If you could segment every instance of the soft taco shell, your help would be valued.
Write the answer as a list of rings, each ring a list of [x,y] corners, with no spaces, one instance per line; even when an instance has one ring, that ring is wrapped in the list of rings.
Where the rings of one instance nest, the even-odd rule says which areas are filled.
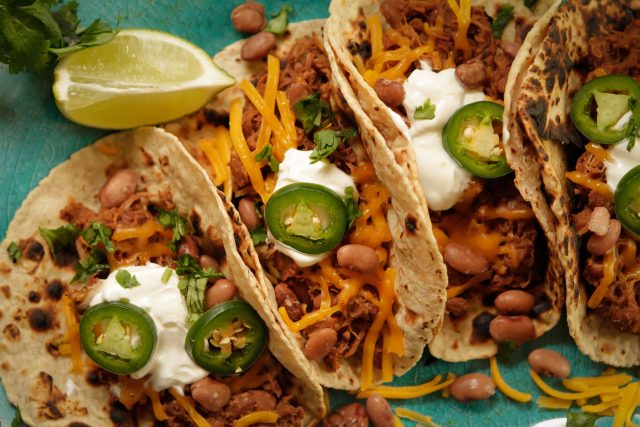
[[[393,239],[391,254],[391,264],[396,270],[396,321],[404,333],[404,357],[394,359],[395,375],[400,375],[408,371],[421,357],[424,347],[440,329],[445,301],[446,276],[445,267],[431,231],[429,220],[419,208],[419,201],[414,192],[405,190],[413,184],[403,173],[391,154],[373,146],[365,146],[379,178],[386,185],[391,194],[391,209],[387,218]],[[317,381],[328,387],[344,389],[358,389],[360,385],[361,368],[359,363],[343,363],[337,372],[327,372],[321,362],[307,361]],[[214,57],[215,62],[228,71],[239,81],[246,79],[250,80],[266,70],[266,62],[250,63],[239,59],[243,40],[230,45]],[[283,58],[298,38],[314,35],[321,38],[325,20],[312,20],[289,25],[285,39],[278,42],[275,55]],[[198,140],[203,136],[188,120],[171,125],[167,128],[177,134],[190,152],[198,159]],[[344,79],[339,76],[332,82],[334,108],[343,108],[356,102],[352,91]],[[220,95],[206,108],[227,116],[230,100],[245,96],[235,87]],[[359,110],[354,111],[361,135],[372,134],[376,130],[368,117]],[[298,334],[292,333],[280,319],[280,326],[294,345],[296,357],[304,357],[302,337]],[[262,291],[271,307],[277,307],[273,285],[267,283]],[[328,51],[333,73],[337,71],[333,54]]]
[[[160,129],[148,127],[108,136],[72,155],[70,159],[53,169],[26,198],[10,225],[0,251],[0,287],[4,295],[0,302],[0,328],[3,332],[0,342],[0,374],[9,400],[19,408],[25,422],[33,426],[84,425],[112,425],[111,410],[107,404],[110,393],[107,387],[91,386],[83,376],[70,373],[71,361],[69,357],[55,357],[47,351],[47,343],[58,339],[67,332],[60,298],[62,291],[72,291],[86,285],[69,283],[73,275],[73,267],[61,268],[54,264],[47,249],[39,263],[23,259],[14,265],[7,254],[7,247],[11,241],[32,237],[46,248],[46,244],[38,232],[39,227],[54,228],[64,224],[58,215],[72,198],[95,210],[99,207],[96,195],[105,181],[107,169],[113,165],[126,167],[138,173],[150,192],[169,191],[176,206],[183,212],[192,212],[201,218],[202,228],[213,241],[223,242],[227,264],[224,273],[237,285],[240,295],[256,309],[270,328],[270,349],[296,377],[296,394],[305,404],[307,420],[322,418],[327,409],[321,387],[312,381],[302,363],[293,357],[284,336],[277,328],[273,311],[262,303],[262,297],[256,290],[262,277],[255,251],[241,244],[248,238],[246,227],[233,226],[227,211],[233,208],[224,203],[210,184],[206,174],[186,152],[174,136]],[[148,426],[154,418],[149,413]]]
[[[401,171],[409,177],[413,191],[418,199],[417,204],[428,218],[428,207],[418,179],[418,169],[409,136],[395,123],[391,110],[377,96],[374,90],[366,82],[353,63],[352,56],[347,47],[350,40],[359,41],[354,29],[364,17],[380,13],[380,1],[366,0],[333,0],[330,7],[331,16],[327,23],[325,38],[335,57],[338,68],[356,98],[349,105],[356,116],[368,116],[374,126],[364,137],[364,147],[375,147],[376,155],[394,158]],[[435,357],[449,361],[463,361],[488,357],[497,353],[497,344],[492,340],[480,342],[473,340],[472,318],[484,310],[480,297],[469,301],[468,315],[461,321],[453,322],[451,318],[445,315],[442,330],[429,345],[430,351]],[[562,286],[562,270],[557,251],[554,223],[543,199],[528,198],[525,194],[525,199],[530,202],[546,237],[548,250],[550,254],[545,279],[547,294],[550,300],[552,309],[545,312],[534,320],[536,336],[540,336],[553,327],[559,320],[564,298],[564,290]],[[531,16],[532,12],[526,9],[520,1],[505,2],[514,5],[515,15]],[[490,14],[495,11],[497,3],[490,1],[485,2],[473,1],[472,5],[482,5]],[[541,13],[548,9],[554,1],[539,1],[535,9],[535,13]],[[506,98],[505,105],[510,101]]]
[[[519,166],[516,171],[522,181],[535,174],[534,165],[538,172],[537,186],[528,189],[537,199],[547,197],[558,232],[558,243],[566,275],[566,301],[569,330],[579,349],[593,360],[616,366],[626,367],[640,364],[640,335],[620,331],[594,311],[587,312],[587,295],[580,270],[578,237],[571,221],[571,201],[574,193],[565,176],[568,166],[566,146],[570,144],[580,144],[580,139],[570,119],[571,96],[584,84],[584,76],[574,65],[589,52],[587,31],[596,31],[598,26],[614,25],[627,17],[622,2],[602,0],[586,2],[571,0],[553,9],[534,26],[523,47],[529,54],[516,58],[517,69],[512,69],[515,90],[509,108],[511,137],[507,144],[514,158],[520,157]],[[589,30],[589,23],[598,23]]]

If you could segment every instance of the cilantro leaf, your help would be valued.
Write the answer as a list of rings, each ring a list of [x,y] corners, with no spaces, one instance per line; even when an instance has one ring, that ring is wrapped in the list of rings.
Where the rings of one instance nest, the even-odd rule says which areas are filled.
[[[295,103],[293,107],[297,118],[303,126],[305,133],[310,133],[315,128],[320,126],[324,120],[331,120],[333,116],[333,113],[328,103],[320,98],[320,93],[317,92],[302,99]]]
[[[21,412],[19,407],[16,407],[16,412],[11,424],[11,427],[28,427],[28,426],[23,420],[21,416]]]
[[[93,222],[80,233],[81,236],[88,245],[92,248],[102,244],[108,252],[113,252],[115,249],[114,245],[110,239],[112,234],[112,230],[108,227],[101,223],[97,222]]]
[[[106,43],[110,41],[115,37],[116,33],[107,23],[103,22],[99,19],[95,19],[89,27],[82,29],[77,29],[72,33],[64,34],[64,40],[69,42],[68,46],[60,48],[52,48],[50,51],[61,57],[89,47],[98,46]]]
[[[348,138],[352,138],[358,135],[357,129],[349,128],[341,131],[336,131],[329,129],[324,129],[319,131],[314,134],[314,142],[316,143],[316,147],[310,155],[311,163],[315,163],[331,155],[339,146],[343,139]]]
[[[7,252],[13,263],[16,263],[22,256],[21,248],[20,247],[18,243],[14,241],[12,241],[8,247]]]
[[[293,13],[293,7],[287,4],[284,4],[278,13],[272,16],[272,18],[267,24],[264,31],[270,32],[276,35],[282,35],[286,30],[288,22],[289,15]]]
[[[55,229],[48,229],[41,227],[39,229],[41,234],[45,240],[53,257],[55,258],[57,254],[69,250],[75,251],[75,240],[79,232],[78,228],[72,224],[67,224]]]
[[[347,216],[347,230],[351,227],[356,219],[362,216],[362,211],[359,209],[357,197],[356,196],[353,187],[350,186],[345,188],[345,196],[343,199],[345,205]]]
[[[493,20],[491,27],[493,36],[497,39],[501,39],[504,31],[509,22],[513,19],[514,15],[514,9],[513,5],[507,4],[501,6],[499,11],[497,15]]]
[[[600,416],[596,414],[591,413],[577,412],[569,412],[567,415],[567,420],[566,427],[595,427],[595,422]]]
[[[259,153],[255,155],[255,159],[258,161],[266,160],[268,165],[272,172],[277,173],[279,170],[279,163],[273,154],[273,147],[270,145],[266,145]]]
[[[250,231],[252,241],[254,245],[257,245],[266,242],[267,234],[267,232],[265,228],[261,225]]]
[[[161,282],[167,284],[173,273],[173,272],[171,269],[167,268],[164,272],[161,278]]]
[[[178,288],[184,297],[188,312],[187,322],[195,322],[204,311],[204,294],[208,280],[223,277],[223,274],[216,272],[211,268],[205,268],[204,270],[190,254],[184,254],[179,257],[177,264],[176,272],[180,278],[178,284]]]
[[[127,289],[137,287],[141,285],[137,278],[128,271],[123,269],[116,272],[116,280],[122,287]]]
[[[172,240],[168,245],[173,251],[177,251],[177,244],[183,236],[187,234],[187,224],[186,219],[181,216],[177,210],[170,211],[160,210],[157,218],[159,223],[166,228],[173,230]]]
[[[637,118],[638,112],[636,111],[636,107],[638,100],[634,97],[630,97],[629,102],[629,107],[634,113],[630,119],[627,125],[627,130],[626,137],[629,141],[627,145],[627,151],[631,152],[630,151],[634,148],[637,138],[640,137],[640,127],[637,122]]]
[[[90,277],[96,274],[109,271],[110,267],[107,261],[106,255],[101,250],[93,248],[88,255],[77,263],[75,267],[76,272],[70,283],[79,282],[85,283]]]
[[[414,113],[413,118],[416,120],[420,120],[425,119],[429,120],[434,119],[435,115],[436,105],[432,104],[428,97],[421,106],[417,107]]]

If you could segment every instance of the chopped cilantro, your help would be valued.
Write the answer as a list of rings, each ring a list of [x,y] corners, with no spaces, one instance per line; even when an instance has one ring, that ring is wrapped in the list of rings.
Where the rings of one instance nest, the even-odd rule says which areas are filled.
[[[413,118],[416,120],[421,120],[425,119],[429,120],[434,119],[435,115],[436,105],[432,104],[428,97],[421,106],[417,107],[414,113]]]
[[[19,245],[16,241],[12,241],[8,247],[7,250],[8,254],[11,259],[13,263],[16,263],[22,256],[21,250]]]
[[[165,284],[168,282],[171,277],[173,273],[173,271],[172,270],[167,268],[164,272],[161,278],[161,282]]]
[[[75,251],[75,240],[79,232],[78,228],[72,224],[66,224],[66,225],[53,229],[39,228],[40,232],[46,242],[53,257],[62,252],[69,249]]]
[[[273,15],[271,20],[267,24],[264,31],[270,32],[276,35],[282,35],[286,30],[288,23],[289,15],[293,13],[293,7],[287,4],[284,4],[278,13]]]
[[[71,281],[72,283],[77,282],[85,283],[90,277],[96,274],[109,271],[110,267],[107,261],[106,255],[101,250],[93,248],[88,255],[77,263],[75,267],[76,272]]]
[[[187,322],[195,322],[204,311],[204,294],[208,279],[224,277],[221,273],[215,271],[211,268],[205,268],[204,270],[190,254],[184,254],[179,257],[177,265],[176,272],[180,277],[178,286],[185,300],[188,312]]]
[[[186,219],[179,214],[177,210],[170,211],[160,210],[158,216],[158,222],[164,227],[173,231],[172,239],[168,246],[175,252],[177,249],[177,244],[183,236],[187,234],[187,224]]]
[[[266,241],[267,236],[267,232],[265,228],[261,225],[255,228],[250,232],[252,241],[254,245],[257,245]]]
[[[126,270],[123,269],[118,271],[116,275],[116,280],[122,287],[127,289],[136,287],[140,286],[140,283],[135,276],[130,273]]]
[[[601,417],[599,415],[591,413],[577,412],[569,412],[567,415],[567,420],[566,427],[595,427],[596,420]]]
[[[93,222],[80,233],[81,236],[88,245],[92,248],[102,244],[107,251],[112,252],[115,250],[114,245],[110,239],[112,234],[112,230],[108,227],[103,224],[97,222]]]
[[[320,93],[316,92],[300,100],[294,104],[293,108],[298,119],[303,126],[305,133],[309,133],[315,128],[320,126],[324,121],[331,120],[333,116],[330,106],[328,103],[320,98]]]
[[[352,138],[358,135],[357,129],[349,128],[341,131],[336,131],[329,129],[320,130],[314,134],[314,140],[316,147],[310,155],[311,163],[315,163],[326,158],[336,150],[344,139]]]
[[[277,173],[279,170],[279,163],[273,154],[273,147],[270,145],[266,145],[259,153],[255,155],[255,159],[258,161],[266,160],[267,163],[272,172]]]
[[[362,216],[362,213],[358,206],[358,201],[355,195],[353,187],[350,186],[345,188],[345,196],[343,199],[345,205],[347,216],[347,230],[351,227],[356,219]]]
[[[636,140],[640,135],[640,127],[637,121],[637,117],[636,107],[638,100],[634,97],[630,97],[629,102],[629,108],[634,112],[628,123],[627,128],[627,132],[626,137],[629,141],[627,145],[627,151],[631,152],[630,151],[634,148]]]
[[[493,36],[497,39],[501,39],[504,31],[509,22],[513,19],[514,13],[514,6],[509,4],[505,4],[500,7],[500,10],[497,15],[493,20],[491,27]]]

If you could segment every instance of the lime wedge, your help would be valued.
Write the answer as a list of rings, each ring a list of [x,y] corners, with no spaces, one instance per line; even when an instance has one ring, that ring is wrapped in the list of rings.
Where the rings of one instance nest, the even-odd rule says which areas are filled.
[[[134,29],[120,31],[112,41],[104,45],[81,50],[62,59],[55,69],[53,91],[58,107],[64,116],[77,123],[92,127],[112,129],[123,129],[169,121],[193,112],[203,106],[216,94],[234,83],[234,79],[215,64],[206,52],[185,40],[170,34],[149,30]]]

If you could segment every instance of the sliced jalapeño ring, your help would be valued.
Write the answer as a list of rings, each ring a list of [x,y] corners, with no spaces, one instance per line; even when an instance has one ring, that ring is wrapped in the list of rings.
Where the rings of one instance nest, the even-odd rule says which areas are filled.
[[[615,144],[627,137],[630,120],[625,123],[619,123],[623,117],[628,116],[628,119],[640,117],[640,86],[631,76],[621,75],[609,75],[593,79],[585,84],[574,96],[571,106],[571,119],[580,133],[590,140],[602,144]]]
[[[126,302],[117,301],[113,302],[104,302],[91,307],[86,310],[80,321],[79,330],[81,343],[87,355],[100,367],[115,374],[130,374],[144,367],[152,356],[157,342],[157,334],[154,321],[145,310]]]
[[[454,160],[474,176],[487,179],[501,177],[512,172],[507,162],[500,137],[496,132],[494,126],[499,125],[502,129],[503,106],[493,102],[481,101],[466,105],[457,110],[448,121],[443,130],[443,143],[444,147]]]
[[[636,236],[640,236],[640,164],[627,172],[620,181],[615,191],[614,198],[614,206],[616,217],[626,229]]]
[[[268,228],[273,237],[280,242],[306,254],[319,254],[329,251],[340,243],[346,230],[347,222],[347,216],[344,202],[341,197],[329,188],[314,183],[294,183],[283,187],[276,191],[269,199],[265,208],[265,217]]]
[[[210,372],[217,375],[236,375],[242,373],[252,366],[262,353],[267,343],[268,331],[263,321],[253,308],[246,302],[239,300],[232,300],[217,305],[202,314],[189,330],[185,340],[185,348],[190,357],[197,365]]]

